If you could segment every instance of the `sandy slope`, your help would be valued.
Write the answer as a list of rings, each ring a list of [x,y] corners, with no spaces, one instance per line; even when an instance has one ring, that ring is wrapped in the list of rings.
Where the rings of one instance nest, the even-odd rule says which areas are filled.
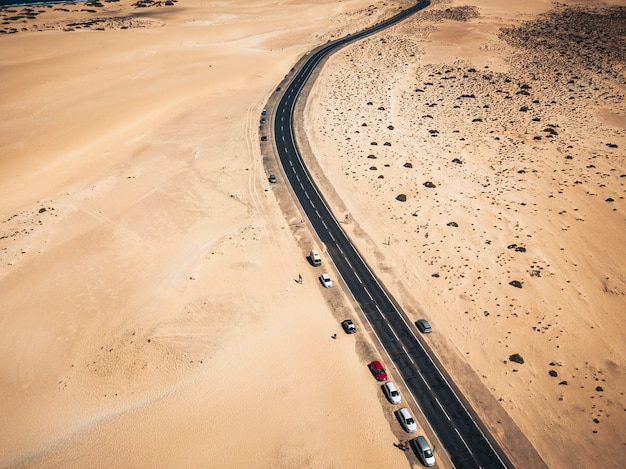
[[[18,31],[0,37],[0,110],[4,117],[0,126],[0,392],[3,420],[0,441],[0,466],[73,467],[372,467],[407,465],[408,455],[392,446],[402,434],[365,365],[377,353],[366,335],[332,338],[344,316],[354,316],[340,289],[324,292],[304,257],[314,240],[297,211],[286,221],[276,202],[291,203],[283,183],[270,188],[260,155],[258,120],[263,105],[299,55],[355,22],[367,24],[389,14],[396,4],[368,9],[369,2],[255,2],[192,3],[137,8],[128,2],[34,8],[38,11],[24,19],[22,7],[2,12],[5,32]],[[299,273],[305,278],[302,286],[294,282]]]
[[[327,178],[327,187],[338,213],[350,212],[354,221],[351,231],[366,256],[400,300],[412,320],[425,315],[436,329],[429,341],[466,389],[477,389],[476,378],[489,389],[551,467],[585,467],[590,445],[602,467],[621,467],[626,454],[624,314],[626,307],[625,129],[624,10],[591,9],[595,2],[570,2],[573,10],[543,2],[498,2],[477,0],[473,2],[441,2],[397,27],[346,49],[329,61],[312,92],[305,118],[313,152]],[[487,417],[493,413],[489,400],[473,392],[469,397]],[[485,418],[496,435],[506,430],[500,422]],[[523,365],[510,361],[513,354],[522,356]],[[467,374],[467,363],[477,375]]]

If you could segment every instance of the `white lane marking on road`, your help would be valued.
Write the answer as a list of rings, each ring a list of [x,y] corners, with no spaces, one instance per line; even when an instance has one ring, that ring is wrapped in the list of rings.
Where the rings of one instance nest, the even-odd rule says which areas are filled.
[[[420,371],[421,370],[417,370],[417,371],[419,375],[422,379],[426,385],[429,391],[430,389],[431,391],[431,388]]]
[[[435,397],[435,400],[439,406],[446,417],[448,421],[451,420],[449,416],[442,405],[438,398],[439,397]]]
[[[457,428],[455,426],[455,431],[463,443],[470,454],[473,454],[471,450],[465,441],[460,434]]]
[[[362,284],[362,282],[360,278],[356,272],[355,273],[354,272],[355,276],[359,282],[360,283]],[[365,290],[368,294],[369,296],[369,292],[366,290]]]
[[[395,338],[396,342],[397,341],[399,340],[397,336],[389,324],[388,322],[387,324],[386,324],[388,328],[391,333]]]

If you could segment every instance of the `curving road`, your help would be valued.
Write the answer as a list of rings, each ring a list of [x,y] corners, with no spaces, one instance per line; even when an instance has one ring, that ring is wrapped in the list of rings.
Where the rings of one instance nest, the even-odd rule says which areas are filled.
[[[372,34],[400,21],[430,4],[430,0],[425,0],[389,19],[370,28],[327,44],[314,52],[291,79],[276,108],[273,121],[275,144],[284,172],[311,224],[324,244],[337,269],[388,355],[397,369],[427,420],[450,455],[452,462],[457,468],[474,467],[492,468],[512,467],[510,462],[463,400],[445,372],[415,334],[415,328],[407,322],[398,305],[381,284],[349,240],[330,210],[303,162],[295,140],[293,117],[296,102],[302,90],[315,69],[325,57],[348,43]]]

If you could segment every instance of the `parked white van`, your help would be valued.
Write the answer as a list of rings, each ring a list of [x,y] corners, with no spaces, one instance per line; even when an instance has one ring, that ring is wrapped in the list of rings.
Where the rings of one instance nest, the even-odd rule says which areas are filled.
[[[315,266],[320,266],[322,263],[321,258],[317,250],[313,249],[310,253],[310,257],[311,263]]]

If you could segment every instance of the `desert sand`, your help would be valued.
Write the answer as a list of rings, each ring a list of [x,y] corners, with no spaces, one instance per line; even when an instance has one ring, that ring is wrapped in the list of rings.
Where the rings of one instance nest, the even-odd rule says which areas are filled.
[[[479,380],[498,401],[550,467],[586,467],[591,446],[602,467],[621,467],[626,456],[625,376],[626,246],[626,160],[624,3],[568,2],[555,5],[545,2],[442,1],[398,26],[344,49],[328,61],[311,93],[305,113],[306,128],[315,160],[309,160],[338,214],[350,213],[352,222],[346,229],[413,320],[426,316],[436,330],[428,340],[477,408],[487,417],[491,411],[475,380]],[[498,435],[502,425],[488,416],[484,421]]]
[[[0,393],[4,426],[0,429],[1,467],[403,467],[419,465],[415,457],[393,446],[405,437],[366,366],[372,358],[386,359],[341,285],[324,291],[304,256],[313,245],[320,250],[271,157],[271,141],[260,145],[259,114],[296,61],[316,45],[384,19],[411,2],[321,1],[130,2],[124,1],[3,8],[0,41],[0,150]],[[519,468],[529,460],[528,445],[504,440],[514,427],[552,468],[587,461],[589,445],[603,467],[618,466],[625,454],[624,318],[626,283],[624,126],[623,11],[597,10],[625,2],[510,2],[505,11],[496,1],[438,2],[403,24],[342,50],[327,62],[312,90],[302,118],[313,150],[306,157],[337,214],[351,213],[345,228],[411,318],[428,317],[436,329],[427,340]],[[562,28],[592,22],[594,48],[581,55],[587,29],[567,36]],[[339,322],[352,316],[360,330],[355,336],[342,335]],[[449,467],[444,448],[437,447],[439,467]],[[422,430],[436,446],[436,437],[418,416]],[[270,170],[280,176],[276,186],[266,182]],[[552,44],[539,44],[546,27]],[[524,357],[523,365],[510,361],[513,353]]]

